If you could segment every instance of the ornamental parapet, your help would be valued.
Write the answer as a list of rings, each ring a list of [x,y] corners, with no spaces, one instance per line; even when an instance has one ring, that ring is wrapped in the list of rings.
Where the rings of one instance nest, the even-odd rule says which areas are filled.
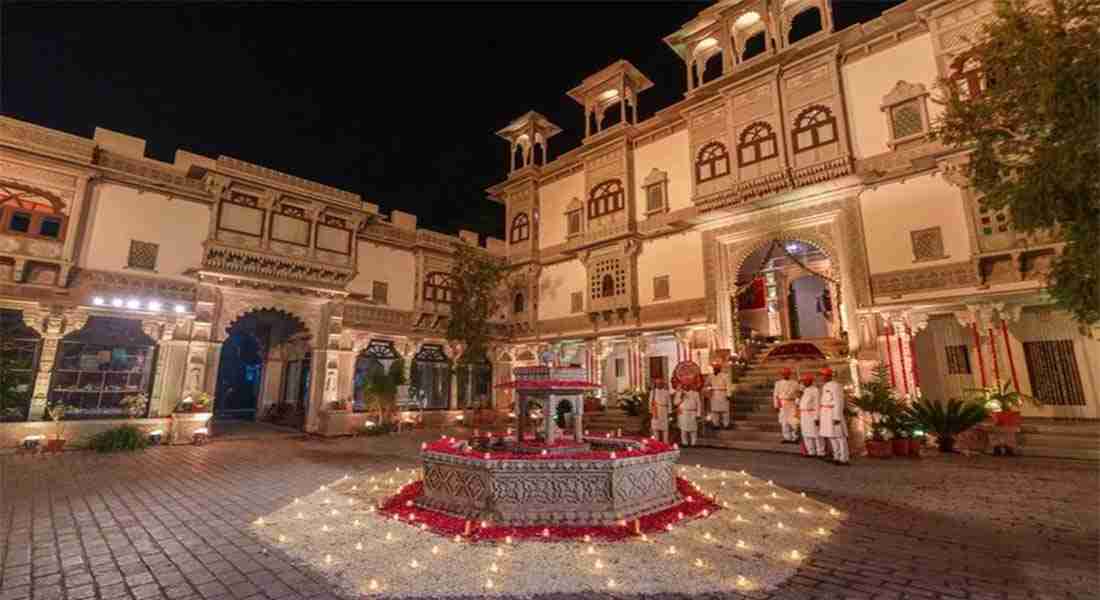
[[[344,268],[328,265],[321,265],[281,256],[249,251],[209,242],[204,250],[203,263],[204,269],[228,274],[318,285],[330,288],[343,288],[352,278],[354,273],[351,268]]]
[[[405,247],[411,247],[415,245],[417,241],[417,236],[415,232],[380,223],[365,223],[359,230],[359,236],[376,242]]]
[[[792,183],[794,187],[802,187],[824,182],[853,174],[853,160],[846,156],[791,170]]]
[[[633,222],[624,222],[582,232],[571,237],[565,244],[565,251],[576,251],[588,247],[616,240],[633,234],[637,232],[637,224]]]
[[[704,212],[735,207],[750,201],[764,198],[802,187],[821,183],[850,175],[854,172],[854,162],[851,157],[842,157],[799,168],[779,170],[753,179],[737,182],[727,189],[695,198],[694,202],[700,213]]]
[[[413,321],[413,313],[376,306],[350,303],[346,303],[344,307],[343,320],[343,325],[347,327],[367,329],[395,329],[406,330],[411,329]]]

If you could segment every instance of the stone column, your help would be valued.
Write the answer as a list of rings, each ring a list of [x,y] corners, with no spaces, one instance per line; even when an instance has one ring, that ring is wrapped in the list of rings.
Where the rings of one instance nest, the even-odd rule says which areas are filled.
[[[54,307],[40,309],[36,311],[30,310],[24,312],[24,323],[39,333],[42,339],[38,368],[35,377],[34,388],[28,415],[29,420],[45,420],[50,381],[60,341],[68,333],[79,330],[86,324],[88,317],[87,313],[78,309],[64,310]]]
[[[176,324],[174,320],[167,320],[163,318],[142,319],[142,328],[145,333],[157,342],[156,353],[156,362],[153,368],[153,378],[149,400],[148,412],[150,417],[158,416],[171,413],[175,403],[172,398],[166,396],[165,391],[170,381],[178,381],[178,374],[183,371],[179,355],[173,355],[174,350],[178,354],[180,346],[174,340],[175,328]]]
[[[256,420],[260,420],[269,407],[278,403],[286,367],[285,354],[285,348],[281,345],[269,352],[263,368],[261,390],[257,405]]]

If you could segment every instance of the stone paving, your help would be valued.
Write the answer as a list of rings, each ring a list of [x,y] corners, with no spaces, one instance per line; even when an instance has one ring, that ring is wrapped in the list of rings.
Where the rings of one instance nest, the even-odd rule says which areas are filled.
[[[217,441],[202,447],[162,447],[135,454],[108,455],[76,451],[55,457],[0,455],[0,600],[113,598],[228,599],[336,598],[320,573],[259,542],[249,531],[250,521],[365,465],[414,466],[421,437],[405,436],[319,441],[284,439]],[[687,449],[682,462],[720,468],[743,469],[788,489],[805,490],[810,496],[851,513],[846,525],[777,589],[747,596],[764,598],[1097,598],[1100,588],[1100,465],[1067,461],[962,456],[882,461],[858,460],[851,468],[840,468],[796,456],[719,450]],[[572,598],[618,597],[612,594],[583,594]]]

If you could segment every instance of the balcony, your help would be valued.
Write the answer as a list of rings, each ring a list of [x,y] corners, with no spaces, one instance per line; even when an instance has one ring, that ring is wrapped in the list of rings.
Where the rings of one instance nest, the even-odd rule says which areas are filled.
[[[637,230],[637,224],[633,222],[624,222],[597,228],[582,232],[571,237],[566,242],[564,248],[565,252],[575,252],[588,247],[612,241],[635,234]]]

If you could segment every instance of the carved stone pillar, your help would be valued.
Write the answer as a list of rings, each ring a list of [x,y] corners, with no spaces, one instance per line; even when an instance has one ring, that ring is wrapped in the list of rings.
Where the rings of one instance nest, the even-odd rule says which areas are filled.
[[[156,357],[153,373],[153,379],[148,409],[150,418],[171,413],[178,398],[171,398],[167,392],[172,382],[178,382],[183,369],[185,346],[174,340],[176,325],[174,320],[163,318],[142,319],[142,328],[145,333],[157,342]]]
[[[42,346],[28,416],[30,420],[40,420],[45,418],[50,381],[60,340],[64,335],[83,328],[89,316],[85,312],[75,309],[64,311],[56,307],[37,311],[24,311],[24,322],[42,336]]]
[[[458,397],[458,361],[466,347],[462,343],[451,341],[446,346],[447,353],[450,360],[450,380],[449,401],[448,405],[450,410],[456,410],[459,408]]]

